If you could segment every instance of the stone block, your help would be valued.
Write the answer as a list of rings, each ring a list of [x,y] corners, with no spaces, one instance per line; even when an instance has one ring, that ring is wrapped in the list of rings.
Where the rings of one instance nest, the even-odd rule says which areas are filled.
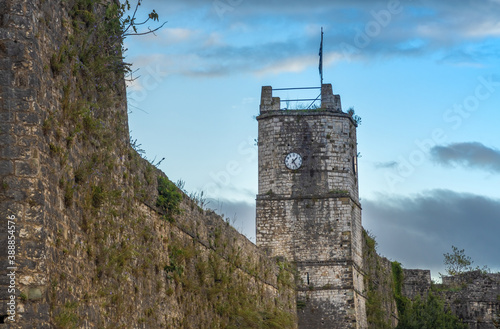
[[[34,136],[19,136],[17,139],[18,147],[23,148],[29,149],[30,148],[37,145],[38,139]]]
[[[39,166],[37,161],[34,159],[30,159],[32,160],[23,161],[25,160],[19,160],[15,161],[15,174],[18,176],[27,177],[36,176],[38,173]]]
[[[21,112],[16,114],[17,118],[17,120],[26,124],[38,124],[41,122],[37,113],[27,112]]]
[[[8,160],[0,160],[0,175],[4,176],[11,175],[14,173],[14,166],[12,161]]]
[[[6,40],[4,43],[4,49],[6,49],[7,55],[9,57],[12,59],[20,59],[24,53],[25,46],[22,42],[17,42],[17,40]]]
[[[23,268],[25,270],[35,270],[37,266],[37,262],[32,260],[26,259],[19,259],[21,260],[17,261],[16,262],[19,268]]]
[[[7,143],[9,144],[0,144],[0,158],[15,159],[27,159],[31,156],[30,155],[29,149],[25,148],[20,148],[16,146],[16,145],[12,143]],[[14,138],[11,139],[14,140]]]
[[[15,120],[15,116],[14,112],[13,112],[6,110],[0,113],[0,122],[14,122]],[[0,101],[1,103],[1,99]]]
[[[12,72],[10,71],[4,70],[0,70],[0,85],[5,86],[11,86],[11,84],[14,78]]]

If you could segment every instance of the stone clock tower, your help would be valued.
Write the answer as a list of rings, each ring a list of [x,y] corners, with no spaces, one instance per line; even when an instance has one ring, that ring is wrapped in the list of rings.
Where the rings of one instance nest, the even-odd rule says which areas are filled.
[[[272,96],[272,87],[266,86],[262,88],[260,114],[257,118],[259,127],[258,144],[259,185],[257,199],[257,245],[271,256],[284,258],[296,264],[299,277],[297,291],[297,305],[300,329],[307,328],[367,328],[362,263],[362,242],[361,208],[358,197],[356,123],[350,115],[342,111],[339,95],[333,95],[331,84],[323,84],[321,90],[321,108],[312,110],[280,110],[280,99]]]

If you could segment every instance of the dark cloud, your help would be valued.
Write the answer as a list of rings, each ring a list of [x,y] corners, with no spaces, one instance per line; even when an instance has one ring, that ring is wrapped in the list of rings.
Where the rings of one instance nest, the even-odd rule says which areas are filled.
[[[477,195],[455,192],[447,190],[433,190],[411,197],[389,197],[380,195],[377,199],[363,200],[363,221],[364,227],[376,235],[380,252],[387,257],[400,261],[406,268],[427,268],[433,270],[433,276],[437,276],[438,272],[444,273],[443,264],[443,253],[450,252],[452,245],[465,249],[466,253],[471,256],[477,266],[488,265],[491,269],[500,270],[500,259],[497,254],[500,249],[500,240],[497,235],[500,230],[500,201]]]
[[[465,143],[457,143],[444,146],[435,146],[430,151],[433,160],[443,165],[460,166],[467,168],[480,169],[492,172],[500,173],[500,150],[487,147],[480,143],[476,142],[469,142]]]
[[[493,270],[500,271],[500,259],[498,255],[500,244],[498,237],[500,230],[500,201],[482,196],[445,190],[434,190],[411,197],[389,197],[380,195],[377,199],[363,199],[363,226],[375,235],[379,246],[379,253],[393,260],[399,261],[407,268],[432,269],[432,275],[436,277],[439,272],[444,273],[443,263],[443,253],[450,252],[453,245],[465,250],[466,254],[472,257],[475,266],[487,265]],[[229,220],[231,224],[255,243],[255,204],[239,202],[211,200],[209,207]]]

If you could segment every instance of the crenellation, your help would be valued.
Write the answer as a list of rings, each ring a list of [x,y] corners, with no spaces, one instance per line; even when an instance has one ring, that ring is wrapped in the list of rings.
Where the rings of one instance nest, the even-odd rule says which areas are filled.
[[[404,295],[413,300],[418,296],[423,299],[429,292],[431,288],[431,275],[430,270],[410,269],[404,269],[404,273],[403,294]]]

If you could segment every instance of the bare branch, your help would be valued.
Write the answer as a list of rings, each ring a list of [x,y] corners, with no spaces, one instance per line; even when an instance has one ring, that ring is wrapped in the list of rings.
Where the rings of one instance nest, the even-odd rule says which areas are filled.
[[[162,28],[168,21],[166,21],[160,26],[152,30],[148,27],[149,31],[140,33],[133,33],[123,34],[123,37],[135,35],[134,36],[140,35],[144,35],[152,33],[154,34],[154,32]]]
[[[151,18],[146,19],[144,22],[138,23],[134,23],[134,25],[139,26],[137,25],[142,25],[148,22]]]

